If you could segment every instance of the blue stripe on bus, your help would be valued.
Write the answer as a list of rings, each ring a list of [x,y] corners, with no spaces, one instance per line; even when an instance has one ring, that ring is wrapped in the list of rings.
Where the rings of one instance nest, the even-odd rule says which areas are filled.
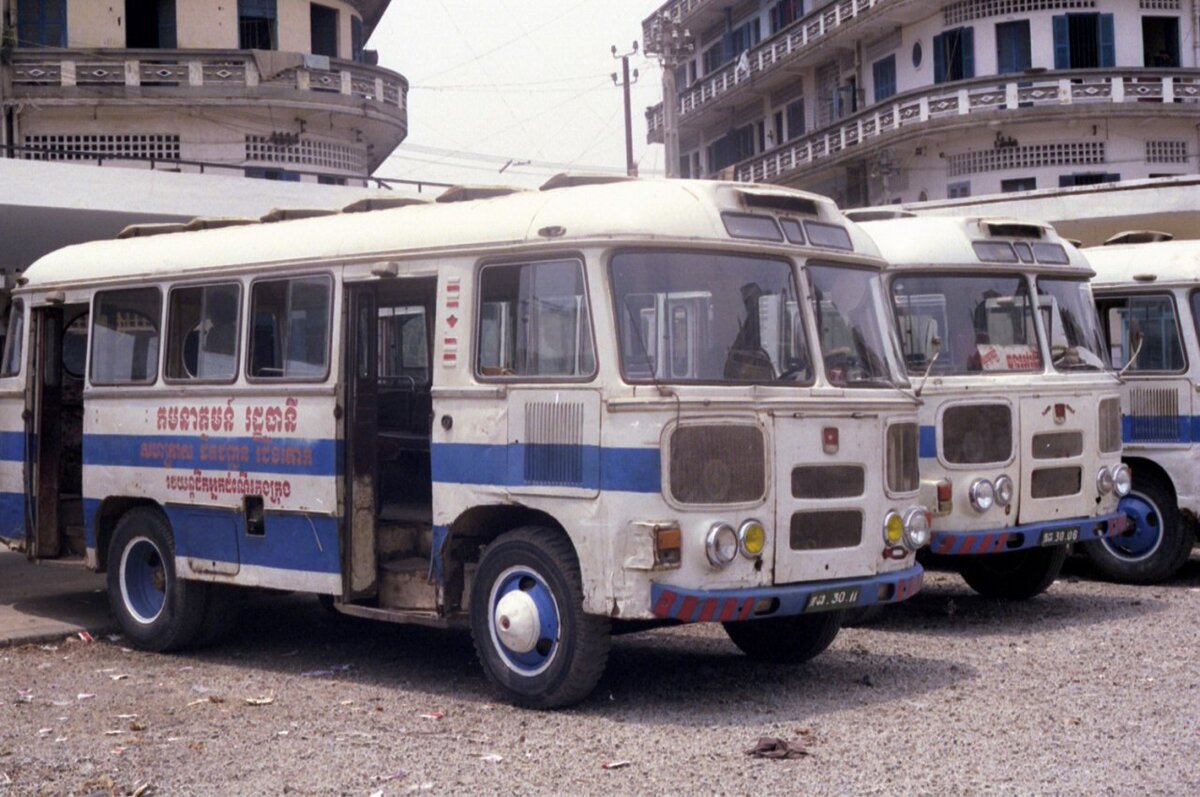
[[[258,536],[246,535],[244,514],[237,510],[200,506],[168,505],[163,508],[170,522],[178,556],[304,572],[340,573],[339,518],[312,514],[267,511],[264,516],[264,535]],[[96,517],[101,504],[100,499],[84,499],[84,509],[87,547],[96,549]]]
[[[1178,416],[1172,415],[1150,416],[1136,416],[1122,415],[1122,440],[1127,443],[1179,443],[1200,442],[1200,416]]]
[[[0,461],[8,461],[23,462],[25,458],[25,441],[26,437],[25,432],[0,432]]]
[[[87,434],[83,441],[83,464],[94,466],[120,466],[214,471],[324,476],[334,476],[341,473],[340,441],[325,439],[312,440],[289,438],[256,439],[251,437],[160,436]]]
[[[919,458],[928,459],[933,459],[937,457],[936,427],[923,425],[919,427]]]
[[[0,538],[11,540],[20,540],[25,538],[25,524],[24,520],[25,506],[25,497],[23,493],[0,492]]]
[[[436,483],[444,483],[514,487],[525,486],[576,487],[640,493],[661,493],[661,458],[658,448],[627,448],[580,446],[577,457],[581,469],[577,477],[566,483],[559,481],[542,481],[527,477],[525,463],[530,454],[545,447],[520,444],[454,444],[438,443],[431,447],[432,480]],[[555,453],[561,456],[568,446],[553,446]]]

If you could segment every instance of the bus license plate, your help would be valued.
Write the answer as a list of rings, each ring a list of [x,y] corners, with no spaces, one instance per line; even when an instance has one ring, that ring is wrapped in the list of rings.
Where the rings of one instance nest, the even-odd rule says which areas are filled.
[[[1053,529],[1044,531],[1041,536],[1040,542],[1041,546],[1052,546],[1066,544],[1079,541],[1080,531],[1080,527],[1069,527],[1071,528]]]
[[[860,593],[860,587],[826,589],[812,593],[809,597],[804,609],[805,613],[837,610],[849,608],[857,604]]]

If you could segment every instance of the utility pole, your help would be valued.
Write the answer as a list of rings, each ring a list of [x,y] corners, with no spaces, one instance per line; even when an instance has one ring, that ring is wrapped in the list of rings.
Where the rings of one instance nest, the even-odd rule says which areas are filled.
[[[631,108],[630,86],[639,78],[637,69],[633,69],[632,82],[630,76],[629,57],[637,54],[639,48],[638,41],[633,41],[631,52],[619,54],[614,44],[611,49],[613,59],[620,59],[622,63],[622,78],[619,82],[615,71],[611,76],[614,84],[623,87],[625,130],[625,139],[627,166],[627,175],[632,176],[637,176],[637,167],[633,155]]]
[[[689,58],[695,49],[695,43],[690,32],[669,12],[663,12],[651,23],[651,37],[644,48],[647,54],[657,55],[662,66],[665,161],[665,172],[667,177],[679,177],[679,135],[677,118],[679,102],[676,91],[675,70]]]

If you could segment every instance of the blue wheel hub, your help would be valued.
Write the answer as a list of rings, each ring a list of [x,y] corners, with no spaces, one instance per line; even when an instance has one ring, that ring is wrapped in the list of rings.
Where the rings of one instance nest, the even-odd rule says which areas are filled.
[[[1143,495],[1132,493],[1120,501],[1119,508],[1129,518],[1130,524],[1126,532],[1117,536],[1104,539],[1104,544],[1114,556],[1127,561],[1138,561],[1149,557],[1160,547],[1163,532],[1161,514],[1155,504]]]
[[[153,623],[162,612],[166,599],[166,569],[159,548],[149,539],[142,537],[133,541],[124,551],[120,565],[120,586],[125,605],[136,621],[143,624]]]
[[[540,575],[526,567],[513,567],[503,572],[492,587],[489,603],[491,636],[495,647],[508,667],[519,674],[527,676],[537,675],[547,668],[556,656],[560,642],[560,622],[558,606],[551,589]]]

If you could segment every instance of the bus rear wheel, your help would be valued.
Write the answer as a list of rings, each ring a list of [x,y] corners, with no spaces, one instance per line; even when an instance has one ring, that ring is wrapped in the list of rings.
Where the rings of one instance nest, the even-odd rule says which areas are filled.
[[[107,589],[111,609],[130,644],[138,649],[156,651],[176,650],[188,646],[196,638],[204,621],[207,595],[206,585],[178,578],[175,569],[175,545],[169,525],[161,514],[151,508],[139,507],[127,512],[118,523],[109,546],[108,558]]]
[[[810,660],[824,651],[830,646],[841,628],[844,618],[844,612],[833,611],[807,615],[799,615],[724,623],[724,628],[733,643],[749,657],[761,661],[789,664],[800,664]]]
[[[984,597],[1012,600],[1026,600],[1045,592],[1058,576],[1066,559],[1067,546],[1040,547],[1002,553],[964,557],[959,566],[959,572],[970,587]]]
[[[551,528],[524,527],[503,534],[487,547],[478,566],[472,587],[470,610],[472,634],[477,654],[487,676],[513,703],[539,709],[557,708],[579,702],[592,692],[606,665],[612,639],[608,618],[584,613],[582,582],[578,560],[570,541],[560,532]]]
[[[1135,489],[1120,502],[1120,507],[1131,523],[1125,534],[1088,542],[1083,548],[1093,565],[1107,578],[1124,583],[1147,584],[1163,581],[1174,575],[1188,560],[1194,540],[1194,534],[1181,518],[1171,488],[1161,480],[1153,476],[1137,477]]]

